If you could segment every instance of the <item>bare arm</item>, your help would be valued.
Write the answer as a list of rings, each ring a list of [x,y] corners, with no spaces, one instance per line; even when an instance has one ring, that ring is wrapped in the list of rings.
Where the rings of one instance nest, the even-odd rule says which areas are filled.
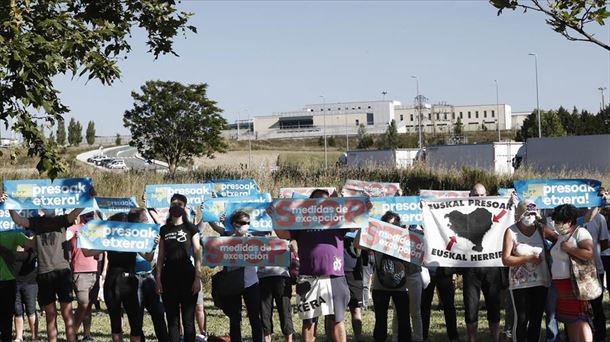
[[[75,208],[77,209],[73,209],[70,213],[67,214],[67,220],[70,224],[74,224],[74,223],[81,213],[83,212],[84,208]]]
[[[561,249],[567,253],[571,256],[585,261],[593,260],[593,243],[591,239],[587,239],[579,242],[576,247],[571,245],[566,241],[562,242]]]
[[[539,257],[531,255],[527,256],[516,256],[512,255],[512,252],[514,245],[511,232],[509,229],[506,229],[503,240],[502,259],[504,266],[513,267],[523,265],[529,262],[533,263],[538,261]]]
[[[30,228],[30,226],[29,219],[25,218],[15,211],[13,210],[9,210],[10,215],[14,223],[19,226],[26,228]]]
[[[543,223],[543,228],[544,238],[549,240],[554,243],[556,243],[559,237],[557,233],[546,225],[544,224]]]
[[[222,236],[225,234],[225,230],[223,225],[222,225],[218,222],[209,222],[210,227],[216,232],[220,235]],[[200,228],[199,229],[200,231],[204,231]]]
[[[162,225],[162,224],[157,211],[155,210],[157,209],[149,209],[151,208],[147,209],[147,210],[152,219],[154,223]]]
[[[81,249],[81,250],[86,257],[94,257],[99,255],[103,253],[105,252],[101,250],[83,249],[85,248]]]
[[[157,277],[157,286],[158,288],[161,283],[161,279],[163,270],[164,258],[164,243],[163,239],[160,239],[159,243],[159,247],[156,267]]]

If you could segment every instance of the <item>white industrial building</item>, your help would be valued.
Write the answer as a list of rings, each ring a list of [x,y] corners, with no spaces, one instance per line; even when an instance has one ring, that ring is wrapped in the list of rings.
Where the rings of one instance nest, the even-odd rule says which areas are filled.
[[[403,106],[399,101],[391,100],[373,101],[329,103],[306,105],[303,109],[296,111],[275,113],[271,115],[254,117],[252,125],[252,135],[257,139],[265,139],[303,137],[316,137],[324,135],[353,135],[357,134],[358,128],[361,124],[365,125],[368,133],[384,133],[392,120],[396,121],[398,133],[417,133],[419,121],[418,116],[421,106],[421,122],[422,130],[427,133],[450,133],[460,120],[464,131],[491,130],[497,130],[498,124],[501,130],[512,129],[511,107],[505,104],[477,105],[467,105],[457,106],[444,104],[416,106]],[[248,138],[247,132],[243,132],[239,138]]]

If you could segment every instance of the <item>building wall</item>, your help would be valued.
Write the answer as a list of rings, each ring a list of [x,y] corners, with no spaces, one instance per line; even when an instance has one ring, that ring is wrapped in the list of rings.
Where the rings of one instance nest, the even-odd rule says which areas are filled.
[[[513,113],[512,114],[512,129],[516,130],[520,130],[522,126],[524,121],[531,113],[529,112],[515,112]]]

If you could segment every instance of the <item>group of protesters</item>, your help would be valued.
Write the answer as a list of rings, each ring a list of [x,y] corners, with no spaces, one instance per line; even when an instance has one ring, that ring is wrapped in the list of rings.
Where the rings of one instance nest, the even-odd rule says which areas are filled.
[[[539,341],[544,317],[547,341],[604,341],[607,337],[602,303],[603,293],[589,301],[576,296],[571,275],[571,259],[593,261],[600,285],[604,283],[604,273],[610,279],[610,258],[606,208],[577,208],[569,204],[562,204],[553,209],[540,210],[531,202],[507,197],[516,206],[514,223],[504,233],[502,256],[503,267],[441,267],[409,262],[362,246],[360,229],[325,229],[277,230],[263,234],[291,241],[290,266],[226,266],[219,272],[224,279],[216,291],[214,302],[228,318],[230,341],[241,342],[242,302],[245,306],[253,342],[272,341],[274,306],[279,314],[280,330],[286,341],[292,341],[295,330],[293,319],[293,291],[307,306],[307,298],[312,298],[319,315],[301,320],[302,341],[328,340],[347,341],[345,317],[350,312],[354,341],[362,341],[362,313],[372,304],[375,319],[373,339],[378,342],[387,341],[390,328],[393,341],[426,341],[429,336],[433,298],[436,292],[444,314],[444,327],[448,340]],[[65,327],[65,337],[68,342],[93,341],[91,330],[93,306],[100,300],[104,301],[110,321],[112,341],[123,341],[123,317],[127,317],[130,341],[144,341],[143,323],[145,309],[151,316],[157,341],[188,342],[211,340],[206,328],[202,274],[202,243],[208,223],[191,219],[186,196],[175,193],[170,199],[168,215],[151,208],[136,208],[109,216],[108,221],[131,223],[155,223],[162,227],[152,250],[138,253],[79,248],[76,242],[81,228],[91,220],[100,218],[99,212],[73,209],[68,214],[56,215],[55,210],[41,209],[37,216],[28,218],[13,210],[9,211],[12,219],[24,231],[0,232],[0,342],[23,342],[26,319],[33,341],[40,339],[36,303],[45,315],[47,341],[58,341],[57,302]],[[242,237],[260,234],[249,229],[250,217],[245,211],[237,211],[208,225],[219,235]],[[458,334],[455,296],[458,277],[462,279],[466,337]],[[380,218],[383,222],[426,235],[425,227],[401,223],[398,213],[388,211]],[[478,332],[478,322],[481,291],[484,295],[489,332]],[[477,182],[470,191],[470,197],[489,196],[484,186]],[[317,189],[308,194],[312,200],[334,196],[325,189]],[[317,299],[328,293],[332,294],[330,302]],[[388,322],[390,304],[393,309],[393,322]],[[324,333],[317,332],[319,323],[323,324]],[[564,332],[560,334],[559,323],[564,323]],[[503,311],[505,324],[500,326]]]

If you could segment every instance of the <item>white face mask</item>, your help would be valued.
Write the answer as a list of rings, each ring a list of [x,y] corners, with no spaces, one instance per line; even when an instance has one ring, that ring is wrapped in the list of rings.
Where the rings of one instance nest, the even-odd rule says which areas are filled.
[[[569,223],[565,223],[560,225],[555,225],[556,230],[562,235],[568,235],[571,231],[571,226]]]
[[[243,225],[236,229],[236,230],[240,236],[241,234],[242,236],[247,234],[249,229],[249,225]]]
[[[523,224],[526,226],[531,226],[535,223],[536,219],[536,216],[534,215],[525,215],[521,220],[522,224]]]

